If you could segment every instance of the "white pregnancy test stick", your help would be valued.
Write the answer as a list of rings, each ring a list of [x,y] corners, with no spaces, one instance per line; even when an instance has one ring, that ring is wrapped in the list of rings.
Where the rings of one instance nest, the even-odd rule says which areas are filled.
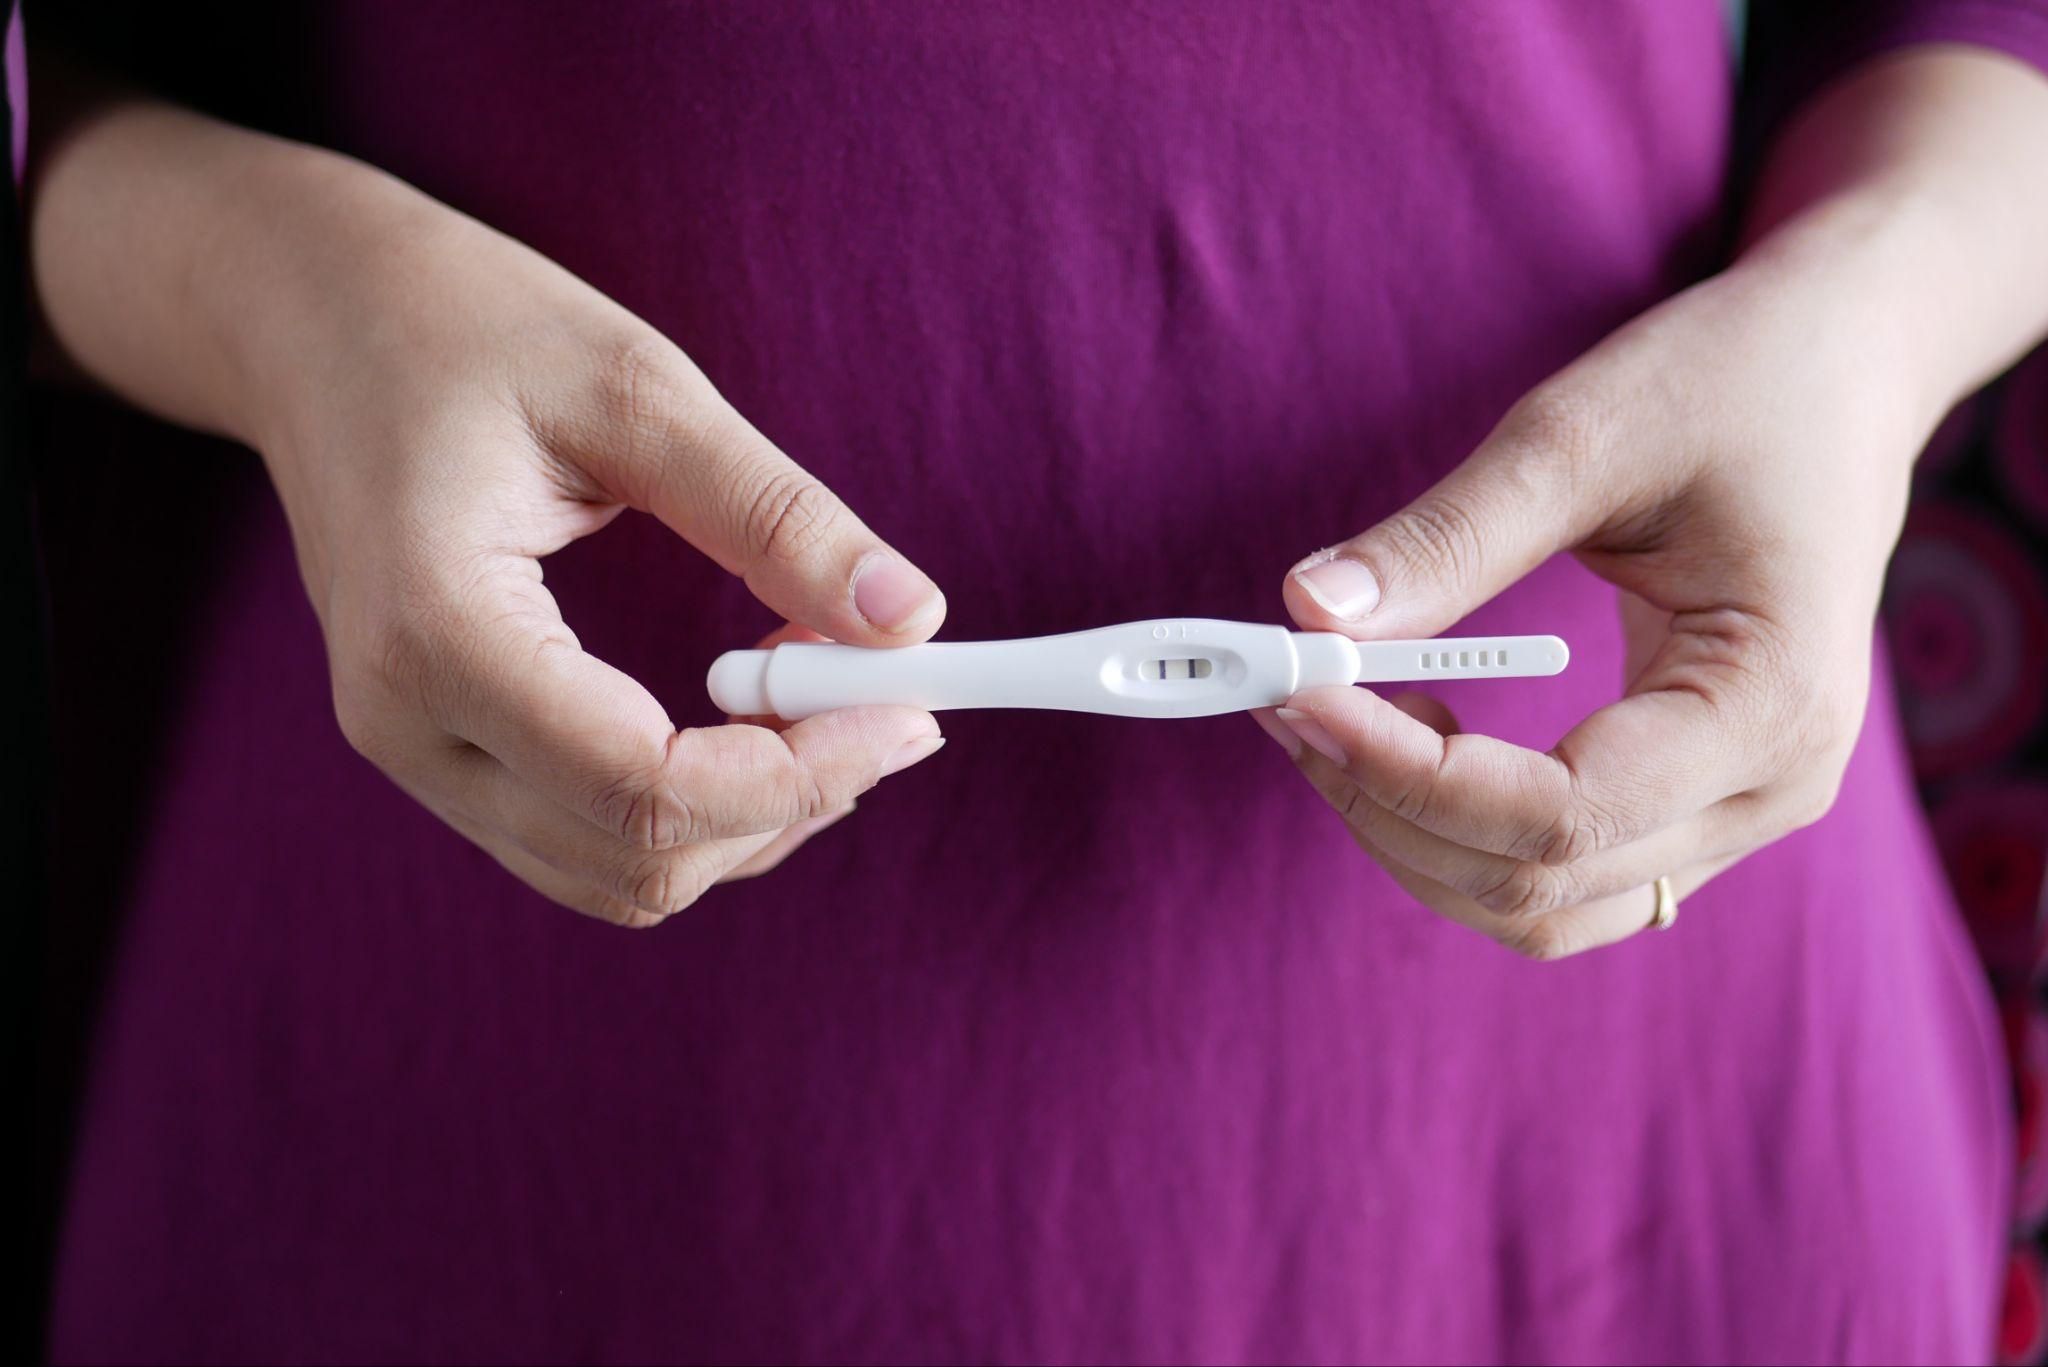
[[[862,704],[902,704],[933,711],[974,708],[1051,709],[1133,717],[1179,718],[1212,715],[1281,704],[1297,690],[1313,685],[1549,676],[1565,669],[1570,652],[1557,636],[1504,636],[1356,642],[1335,633],[1295,632],[1279,626],[1201,619],[1162,619],[1028,639],[870,648],[831,643],[785,643],[766,650],[729,651],[714,662],[706,682],[713,701],[731,715],[772,715],[795,721],[833,708]]]

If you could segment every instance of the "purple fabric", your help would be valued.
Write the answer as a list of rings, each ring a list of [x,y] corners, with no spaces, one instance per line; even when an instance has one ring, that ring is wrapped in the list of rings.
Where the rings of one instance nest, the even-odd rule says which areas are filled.
[[[281,522],[247,458],[99,419],[58,428],[45,501],[67,755],[61,866],[117,904],[59,1250],[52,1350],[62,1360],[1967,1360],[1989,1352],[2011,1157],[1996,1025],[1915,801],[1885,677],[1836,810],[1693,896],[1678,929],[1557,966],[1531,966],[1422,911],[1381,875],[1246,718],[1155,724],[1012,713],[947,716],[948,751],[884,786],[772,877],[720,891],[657,933],[624,934],[544,905],[350,754],[332,724],[321,651]],[[1726,194],[1730,82],[1718,3],[1144,7],[477,6],[346,0],[331,7],[311,88],[333,141],[538,246],[670,333],[758,424],[941,581],[955,638],[1042,633],[1165,613],[1275,619],[1286,566],[1388,513],[1460,458],[1525,387],[1708,265]],[[711,721],[703,668],[771,623],[744,592],[646,519],[631,518],[549,562],[549,581],[586,645],[650,683],[685,724]],[[1616,690],[1622,662],[1610,591],[1557,561],[1474,616],[1475,631],[1559,631],[1576,660],[1557,681],[1456,693],[1467,726],[1543,745]],[[114,724],[144,676],[175,718]],[[132,819],[133,862],[106,869]]]

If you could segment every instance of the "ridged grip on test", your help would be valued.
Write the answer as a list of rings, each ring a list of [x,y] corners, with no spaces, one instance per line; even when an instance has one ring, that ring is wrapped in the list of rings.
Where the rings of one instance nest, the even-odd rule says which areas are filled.
[[[1570,661],[1568,644],[1554,635],[1522,636],[1455,637],[1358,643],[1359,670],[1355,681],[1368,684],[1380,682],[1545,677],[1562,672]]]

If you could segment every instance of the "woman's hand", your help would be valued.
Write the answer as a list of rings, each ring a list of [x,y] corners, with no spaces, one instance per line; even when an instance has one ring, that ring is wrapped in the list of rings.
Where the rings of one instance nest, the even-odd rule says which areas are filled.
[[[1551,958],[1621,939],[1650,923],[1653,880],[1668,874],[1681,897],[1734,860],[1827,811],[1858,731],[1869,676],[1872,623],[1884,566],[1902,519],[1910,464],[1927,424],[1909,390],[1871,384],[1869,351],[1848,339],[1819,339],[1811,320],[1752,280],[1731,274],[1678,297],[1631,325],[1523,400],[1464,465],[1400,514],[1295,568],[1284,594],[1301,626],[1375,638],[1437,635],[1558,549],[1570,548],[1620,590],[1632,675],[1624,699],[1589,716],[1546,754],[1457,730],[1444,706],[1417,693],[1386,700],[1356,687],[1309,688],[1263,719],[1368,852],[1426,906],[1535,957]]]
[[[238,435],[263,452],[290,518],[304,577],[327,638],[336,710],[350,742],[414,796],[547,897],[622,925],[651,925],[685,907],[719,880],[765,871],[882,777],[927,756],[942,743],[933,718],[912,708],[846,708],[779,730],[742,724],[678,731],[658,701],[632,679],[584,652],[542,582],[541,559],[633,507],[653,513],[794,625],[865,646],[907,644],[930,636],[945,614],[939,590],[729,406],[683,355],[644,323],[534,252],[361,165],[156,106],[115,110],[57,154],[42,186],[40,283],[68,352],[164,412]],[[124,321],[119,243],[96,255],[78,241],[120,232],[121,198],[138,196],[184,254],[135,274]],[[196,318],[168,316],[197,298]],[[163,302],[164,278],[187,286]]]
[[[320,294],[343,305],[307,318],[281,408],[262,443],[291,517],[307,582],[327,635],[338,716],[352,744],[412,794],[547,896],[627,925],[650,924],[687,906],[716,881],[766,870],[883,776],[931,754],[941,743],[932,717],[910,708],[846,708],[777,731],[749,724],[677,731],[659,702],[633,680],[582,651],[542,581],[540,559],[632,507],[653,513],[790,621],[834,639],[879,647],[923,640],[940,625],[945,603],[932,583],[881,542],[830,492],[755,431],[673,345],[598,293],[524,247],[424,200],[365,237],[362,257],[342,256]]]
[[[2003,58],[1940,53],[1889,63],[1837,89],[1794,135],[1764,193],[1765,237],[1732,268],[1642,316],[1524,398],[1463,465],[1395,517],[1294,567],[1283,593],[1298,624],[1366,639],[1437,635],[1555,552],[1567,549],[1618,589],[1631,675],[1623,699],[1590,715],[1545,754],[1459,731],[1443,705],[1416,693],[1385,700],[1359,688],[1310,688],[1260,719],[1373,856],[1423,904],[1532,957],[1549,959],[1618,941],[1650,925],[1653,881],[1667,875],[1681,897],[1738,859],[1828,811],[1866,707],[1875,605],[1905,510],[1911,463],[1945,409],[2048,322],[2048,271],[2021,256],[2015,223],[2048,222],[2041,182],[2005,196],[1965,176],[1972,158],[1996,171],[1999,136],[2048,131],[2048,86]],[[1980,280],[2002,250],[2015,255],[2003,291]],[[1843,192],[1844,166],[1873,169]]]

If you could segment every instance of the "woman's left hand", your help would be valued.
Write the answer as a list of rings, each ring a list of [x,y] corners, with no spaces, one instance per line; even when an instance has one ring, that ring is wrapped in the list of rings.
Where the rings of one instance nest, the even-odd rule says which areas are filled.
[[[1546,754],[1458,731],[1443,705],[1417,694],[1385,700],[1358,688],[1311,688],[1258,717],[1391,874],[1428,906],[1535,958],[1552,959],[1627,938],[1652,922],[1651,883],[1667,876],[1681,897],[1739,859],[1828,811],[1859,733],[1869,685],[1873,620],[1886,563],[1903,519],[1912,462],[1944,411],[2048,333],[2048,80],[2024,62],[1964,45],[1929,45],[1875,58],[1816,94],[1779,137],[1750,207],[1754,244],[1728,270],[1641,316],[1524,398],[1465,464],[1392,519],[1295,567],[1284,593],[1298,623],[1367,639],[1437,635],[1546,558],[1566,548],[1617,588],[1630,658],[1624,698],[1584,719]]]
[[[1747,854],[1827,812],[1860,729],[1870,675],[1874,615],[1887,559],[1901,527],[1912,461],[1949,398],[1915,384],[1914,348],[1852,282],[1808,261],[1796,243],[1729,270],[1645,314],[1524,398],[1464,465],[1389,520],[1294,567],[1283,592],[1298,624],[1367,639],[1438,635],[1552,554],[1567,549],[1617,589],[1630,656],[1625,696],[1584,719],[1546,753],[1459,731],[1442,703],[1415,693],[1386,699],[1360,688],[1309,688],[1260,718],[1373,857],[1426,906],[1536,959],[1560,957],[1630,937],[1652,921],[1654,880],[1667,875],[1681,897]]]

